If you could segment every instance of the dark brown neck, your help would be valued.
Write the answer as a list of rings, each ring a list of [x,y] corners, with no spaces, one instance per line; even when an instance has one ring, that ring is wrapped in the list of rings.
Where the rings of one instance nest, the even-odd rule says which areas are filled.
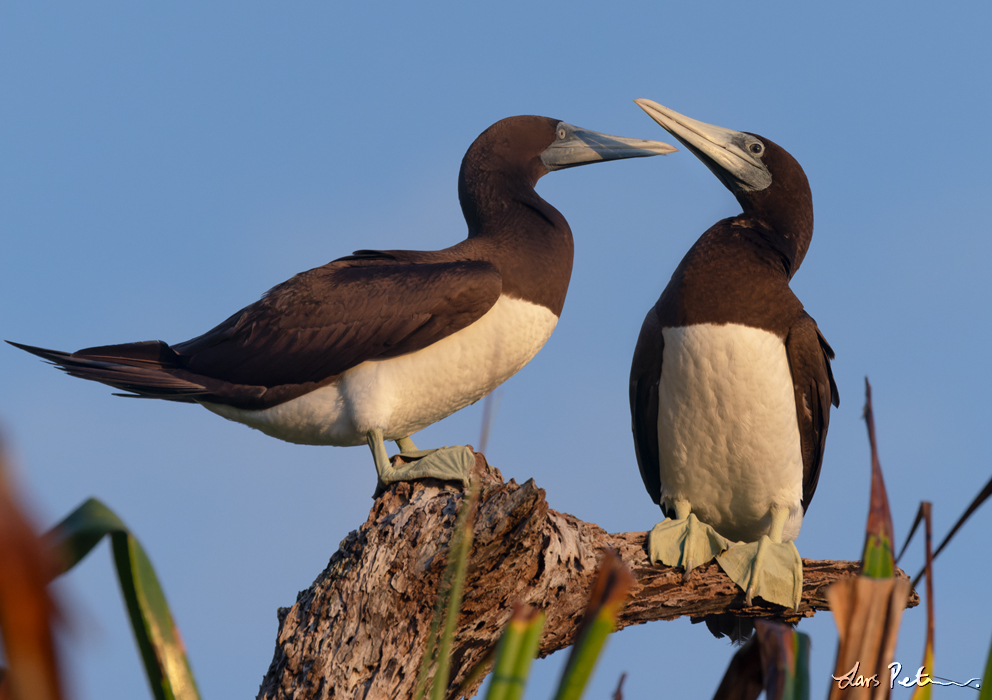
[[[789,288],[787,262],[783,254],[764,242],[753,224],[740,216],[718,222],[700,237],[680,263],[655,308],[662,326],[673,327],[705,323],[714,324],[736,323],[764,329],[784,336],[791,322],[802,307]]]
[[[789,280],[800,266],[810,245],[813,232],[813,209],[811,192],[808,181],[800,165],[789,153],[766,138],[761,137],[767,147],[763,160],[773,175],[773,182],[767,189],[756,192],[737,192],[736,196],[743,209],[740,220],[749,222],[762,244],[783,257]]]
[[[459,179],[459,198],[469,231],[466,243],[499,268],[503,281],[503,293],[545,306],[557,315],[561,313],[571,274],[574,246],[571,231],[564,217],[536,193],[534,186],[543,172],[534,167],[514,167],[508,163],[499,164],[482,154],[470,152],[463,161]]]

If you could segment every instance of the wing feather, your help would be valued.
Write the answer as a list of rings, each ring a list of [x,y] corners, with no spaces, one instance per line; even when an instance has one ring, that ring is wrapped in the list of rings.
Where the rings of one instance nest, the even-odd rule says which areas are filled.
[[[839,395],[830,365],[834,353],[811,317],[803,311],[797,323],[793,325],[786,340],[786,350],[793,378],[803,460],[803,504],[804,512],[808,509],[817,485],[823,458],[831,405],[839,407]]]
[[[382,257],[349,257],[300,274],[270,290],[262,299],[238,312],[206,334],[174,346],[186,371],[235,384],[271,387],[319,382],[368,360],[391,357],[417,351],[481,318],[497,301],[502,290],[499,271],[487,262],[467,261],[418,264]]]
[[[658,432],[659,390],[662,367],[664,343],[661,325],[653,307],[646,316],[636,345],[632,364],[629,389],[635,452],[643,482],[653,501],[660,505],[661,489]]]

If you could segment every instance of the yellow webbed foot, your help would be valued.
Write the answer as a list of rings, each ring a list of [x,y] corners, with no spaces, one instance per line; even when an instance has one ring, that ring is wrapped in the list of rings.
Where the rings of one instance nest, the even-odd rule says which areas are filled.
[[[401,452],[399,461],[394,457],[389,464],[379,475],[380,482],[384,485],[396,482],[428,478],[433,478],[449,481],[460,481],[464,488],[468,488],[475,461],[475,454],[472,449],[466,446],[451,446],[437,449]]]
[[[656,525],[649,534],[649,556],[652,563],[660,562],[668,566],[684,568],[687,574],[695,567],[705,563],[731,547],[731,542],[719,534],[710,526],[699,521],[692,512],[687,517],[680,519],[667,519]]]
[[[803,578],[801,558],[793,542],[775,543],[765,535],[757,542],[735,544],[716,558],[724,572],[746,593],[746,601],[749,606],[755,596],[787,608],[798,609],[801,600]]]

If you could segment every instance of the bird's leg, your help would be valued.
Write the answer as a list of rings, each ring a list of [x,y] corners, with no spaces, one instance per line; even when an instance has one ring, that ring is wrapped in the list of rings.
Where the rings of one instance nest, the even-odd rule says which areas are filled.
[[[797,609],[801,601],[803,576],[801,559],[793,542],[782,543],[782,535],[789,516],[789,509],[774,505],[771,509],[771,523],[768,535],[763,535],[757,542],[737,544],[718,557],[717,561],[730,578],[745,591],[745,603],[750,606],[755,596],[787,608]]]
[[[395,443],[400,451],[400,453],[410,453],[417,452],[418,449],[410,437],[406,436],[395,440]]]
[[[687,580],[692,569],[708,561],[727,549],[731,543],[714,530],[710,525],[701,522],[691,511],[690,502],[678,499],[674,504],[676,519],[669,518],[656,525],[649,534],[649,556],[652,563],[660,562],[668,566],[681,567],[685,570],[683,581]]]
[[[409,481],[426,478],[433,478],[446,481],[459,481],[467,490],[471,476],[471,471],[475,463],[475,454],[470,448],[463,446],[455,446],[426,451],[417,451],[411,440],[407,437],[397,441],[401,448],[409,446],[414,447],[412,451],[402,450],[398,463],[394,466],[387,454],[382,429],[372,429],[366,435],[368,444],[373,453],[378,479],[377,487],[374,497],[378,497],[389,484],[401,481]]]
[[[782,543],[782,537],[789,513],[788,509],[778,506],[772,506],[771,511],[772,521],[769,530],[768,537],[772,543]]]
[[[377,474],[377,486],[373,498],[378,497],[384,489],[387,482],[388,475],[392,469],[390,461],[387,453],[382,431],[379,429],[373,429],[366,434],[367,442],[372,452]]]

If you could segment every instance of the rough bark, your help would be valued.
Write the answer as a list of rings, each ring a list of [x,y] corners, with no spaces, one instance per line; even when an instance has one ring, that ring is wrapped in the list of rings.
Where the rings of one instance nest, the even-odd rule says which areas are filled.
[[[279,609],[279,630],[274,658],[262,683],[258,698],[404,698],[412,696],[455,519],[463,494],[459,489],[434,480],[391,485],[375,502],[366,522],[347,536],[312,586],[299,594],[294,607]],[[784,609],[761,601],[747,608],[743,594],[713,562],[695,569],[686,583],[681,571],[649,564],[645,547],[646,532],[610,534],[596,525],[548,508],[544,492],[531,480],[523,484],[504,483],[501,475],[477,454],[476,471],[482,488],[474,529],[474,541],[452,658],[450,698],[468,673],[492,649],[517,600],[541,608],[548,616],[539,651],[543,657],[570,644],[585,606],[596,565],[604,549],[613,548],[638,578],[617,628],[651,621],[732,613],[748,617],[780,618]],[[804,560],[803,604],[790,617],[807,617],[827,607],[825,588],[834,581],[857,576],[860,562]],[[471,697],[481,680],[465,688]],[[914,592],[910,605],[919,604]]]

